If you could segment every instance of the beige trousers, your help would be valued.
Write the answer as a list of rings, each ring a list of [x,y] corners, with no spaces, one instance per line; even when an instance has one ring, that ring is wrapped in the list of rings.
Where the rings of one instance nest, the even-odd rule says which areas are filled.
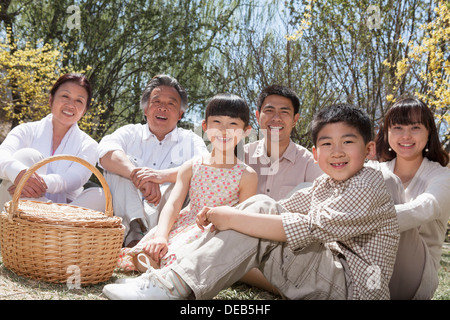
[[[240,279],[250,270],[255,267],[261,270],[264,275],[280,292],[287,299],[352,299],[352,283],[345,260],[338,258],[326,247],[320,243],[314,243],[300,250],[293,252],[283,243],[254,238],[232,230],[228,230],[204,234],[199,240],[187,245],[179,255],[172,269],[189,285],[197,299],[210,299],[217,295],[219,291],[229,286]],[[277,214],[282,208],[272,199],[264,195],[257,195],[237,206],[247,212],[266,214]]]

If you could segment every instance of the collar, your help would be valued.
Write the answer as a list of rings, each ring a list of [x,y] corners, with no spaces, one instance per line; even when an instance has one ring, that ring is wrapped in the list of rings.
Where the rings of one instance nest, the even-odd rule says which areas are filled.
[[[154,139],[159,141],[155,135],[150,131],[148,124],[143,124],[143,129],[142,136],[143,140],[147,140]],[[161,142],[166,141],[175,141],[178,139],[179,133],[178,127],[175,127],[174,129],[167,134]]]
[[[290,142],[287,148],[280,158],[279,160],[280,162],[283,158],[293,163],[295,162],[297,149],[294,142],[291,139]],[[259,140],[254,153],[253,152],[253,157],[257,158],[262,157],[266,157],[264,158],[269,159],[268,154],[267,156],[266,139],[264,138],[260,140]]]

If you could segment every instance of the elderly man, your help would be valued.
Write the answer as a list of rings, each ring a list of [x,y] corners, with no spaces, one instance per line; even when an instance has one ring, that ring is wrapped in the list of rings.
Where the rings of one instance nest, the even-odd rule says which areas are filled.
[[[132,246],[140,240],[145,232],[157,224],[159,213],[174,184],[179,166],[184,162],[207,151],[205,144],[202,138],[191,131],[176,127],[187,107],[187,93],[179,84],[176,79],[166,75],[158,75],[151,80],[144,90],[141,99],[141,108],[146,119],[146,124],[130,124],[118,129],[113,133],[104,137],[99,144],[99,163],[105,170],[104,174],[112,193],[114,214],[123,218],[123,223],[126,228],[124,245]]]

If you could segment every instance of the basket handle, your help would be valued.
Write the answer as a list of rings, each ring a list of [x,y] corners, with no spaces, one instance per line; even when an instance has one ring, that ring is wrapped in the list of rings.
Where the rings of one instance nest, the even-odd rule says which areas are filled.
[[[97,168],[85,160],[75,156],[69,155],[55,155],[42,160],[29,167],[25,173],[20,180],[13,195],[10,210],[11,216],[18,209],[18,205],[19,199],[26,182],[29,178],[36,170],[50,162],[60,160],[64,160],[73,161],[81,164],[88,168],[99,180],[104,190],[106,201],[105,211],[105,215],[109,217],[113,216],[113,212],[111,192],[107,183],[103,176]]]

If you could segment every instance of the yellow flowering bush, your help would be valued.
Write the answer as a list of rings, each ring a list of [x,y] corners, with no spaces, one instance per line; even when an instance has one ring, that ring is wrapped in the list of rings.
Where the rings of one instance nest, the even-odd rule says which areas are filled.
[[[23,49],[19,49],[16,43],[10,44],[9,33],[7,33],[7,37],[0,42],[0,74],[1,72],[0,85],[1,89],[0,96],[0,101],[2,109],[6,112],[6,120],[21,122],[29,120],[39,119],[49,113],[48,98],[48,91],[51,86],[57,79],[61,73],[55,68],[60,62],[60,55],[59,51],[55,50],[48,44],[39,44],[38,48],[33,48],[27,43]]]
[[[308,4],[305,7],[305,11],[303,14],[303,19],[301,19],[301,25],[295,31],[292,35],[286,35],[285,38],[289,41],[295,41],[299,39],[303,36],[304,32],[309,29],[312,23],[311,20],[312,14],[312,8],[313,4],[318,0],[308,0]]]
[[[12,123],[14,125],[30,121],[36,121],[41,119],[50,113],[49,103],[49,91],[58,78],[62,75],[68,72],[74,72],[72,67],[62,67],[64,56],[62,51],[55,49],[51,44],[39,42],[35,47],[26,42],[20,49],[17,43],[11,43],[10,39],[10,30],[7,30],[6,38],[0,40],[0,106],[4,113],[4,117],[3,121]],[[106,108],[100,105],[94,110],[91,109],[81,120],[79,124],[80,128],[91,134],[98,127],[100,122],[98,117]],[[84,70],[75,72],[85,73]]]
[[[428,103],[430,107],[437,111],[436,116],[450,124],[450,58],[449,54],[450,50],[450,5],[447,1],[439,0],[435,9],[436,18],[427,24],[422,25],[421,28],[424,32],[425,36],[419,44],[409,43],[410,53],[396,64],[395,83],[393,92],[395,93],[403,79],[411,68],[415,66],[419,68],[419,80],[427,90],[421,92],[417,91],[416,95]],[[393,102],[395,99],[395,94],[391,94],[387,96],[387,100]],[[391,67],[390,62],[384,61],[385,66]]]

